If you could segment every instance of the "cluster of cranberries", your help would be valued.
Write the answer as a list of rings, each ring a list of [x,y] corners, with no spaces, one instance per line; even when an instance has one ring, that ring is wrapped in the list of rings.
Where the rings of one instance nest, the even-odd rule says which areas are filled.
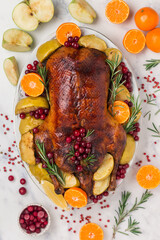
[[[31,73],[34,72],[36,73],[37,71],[37,66],[39,62],[36,60],[33,62],[33,66],[32,64],[28,64],[27,67],[26,71],[25,69],[25,74]]]
[[[30,114],[29,112],[30,116],[34,116],[35,119],[40,119],[44,120],[48,114],[49,112],[49,111],[46,107],[45,109],[43,108],[39,108],[35,111],[31,111]],[[27,116],[26,115],[25,113],[20,113],[20,118],[23,119]]]
[[[126,178],[125,177],[127,167],[128,168],[129,168],[129,164],[120,165],[122,164],[120,164],[117,171],[116,178],[117,180],[122,179]]]
[[[53,152],[50,152],[46,153],[47,157],[49,160],[50,164],[54,164],[55,160],[54,162],[54,156]],[[40,157],[36,157],[36,163],[38,164],[42,162],[43,163],[42,166],[43,168],[47,168],[47,166],[42,160]]]
[[[68,36],[68,42],[67,40],[64,44],[65,47],[72,47],[76,49],[80,48],[79,47],[78,40],[79,42],[79,38],[80,37],[76,36],[74,38],[70,36],[69,38]]]
[[[19,190],[19,193],[22,195],[26,194],[27,191],[25,187],[21,187]],[[26,184],[26,181],[23,177],[21,180],[20,178],[20,182],[22,185]],[[14,181],[14,176],[12,175],[11,174],[8,178],[9,181]]]
[[[94,202],[95,203],[96,203],[100,200],[102,200],[103,196],[108,196],[109,195],[108,191],[106,191],[101,194],[96,196],[92,195],[90,196],[90,200]]]
[[[80,164],[81,160],[86,159],[91,152],[92,150],[92,144],[90,142],[86,142],[84,139],[86,135],[86,130],[85,128],[75,129],[72,135],[67,137],[66,140],[67,143],[71,143],[73,140],[74,146],[74,157],[73,155],[70,159],[76,166],[76,170],[79,172],[83,171],[83,166]]]
[[[29,234],[36,233],[38,234],[39,233],[48,225],[48,215],[46,211],[42,207],[35,205],[31,205],[24,209],[20,215],[19,221],[20,225],[25,232]]]
[[[132,92],[133,91],[132,84],[132,80],[131,82],[132,76],[132,74],[126,66],[124,62],[121,62],[120,65],[122,67],[122,71],[123,75],[122,78],[122,82],[124,82],[125,87],[130,91],[128,92]]]
[[[130,131],[129,134],[132,135],[135,141],[139,141],[139,137],[138,134],[140,131],[139,123],[138,122],[134,124],[135,130],[134,131]]]

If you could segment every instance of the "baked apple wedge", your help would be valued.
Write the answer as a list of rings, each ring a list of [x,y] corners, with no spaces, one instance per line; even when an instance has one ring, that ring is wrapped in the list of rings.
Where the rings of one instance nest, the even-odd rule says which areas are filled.
[[[19,71],[17,62],[15,57],[13,56],[9,58],[6,58],[4,61],[4,65],[3,63],[4,70],[8,79],[12,85],[16,86],[18,82],[19,76]]]

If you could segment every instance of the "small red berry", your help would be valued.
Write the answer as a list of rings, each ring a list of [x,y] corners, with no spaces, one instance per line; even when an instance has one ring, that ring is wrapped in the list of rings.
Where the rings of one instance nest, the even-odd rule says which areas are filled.
[[[37,66],[39,62],[36,60],[33,62],[34,67],[35,66]]]
[[[30,70],[25,70],[25,74],[26,74],[30,73]]]
[[[35,112],[33,111],[32,110],[29,114],[31,115],[29,116],[34,116]]]
[[[92,144],[88,142],[86,145],[87,148],[91,148],[92,146]]]
[[[49,111],[49,109],[44,109],[44,114],[47,115],[48,115]]]
[[[27,67],[28,70],[30,70],[34,67],[30,64],[28,64]]]
[[[32,212],[34,210],[33,206],[28,206],[27,210],[30,212]]]
[[[125,67],[125,63],[123,61],[122,63],[121,61],[120,66]]]
[[[47,155],[48,159],[52,159],[54,156],[55,155],[51,152],[48,152]]]
[[[79,130],[75,130],[73,133],[75,137],[78,137],[80,134]]]
[[[67,137],[66,140],[67,143],[71,143],[72,139],[71,137]]]
[[[26,192],[26,188],[22,187],[19,189],[19,193],[22,195],[25,195],[27,191]]]
[[[40,115],[39,114],[35,112],[34,117],[36,118],[34,119],[39,119],[40,117]]]
[[[79,136],[75,139],[79,142],[81,142],[82,138]]]
[[[124,73],[124,74],[128,72],[128,68],[124,66],[122,68],[122,73]]]
[[[40,119],[44,120],[46,117],[46,115],[45,114],[41,114],[40,117]]]
[[[20,181],[20,182],[23,186],[26,182],[26,181],[23,177]]]
[[[68,42],[72,43],[74,39],[71,35],[69,38],[68,36]]]
[[[37,127],[33,129],[33,133],[35,134],[39,132],[39,129]]]
[[[83,167],[80,165],[79,164],[76,168],[77,171],[79,172],[83,171]]]
[[[75,42],[78,42],[79,41],[79,37],[77,36],[75,36],[74,39]]]
[[[38,111],[38,112],[40,115],[44,113],[44,109],[43,108],[39,108]]]
[[[77,157],[81,154],[77,151],[75,153],[76,158]]]
[[[79,153],[82,153],[80,154],[84,153],[85,149],[82,147],[79,148]]]
[[[79,144],[75,144],[74,147],[75,150],[78,150],[79,148]]]
[[[73,48],[78,49],[79,48],[79,44],[76,42],[74,42],[72,46]]]
[[[139,137],[137,136],[135,136],[134,139],[135,141],[139,141]]]
[[[68,41],[67,40],[64,44],[65,47],[70,47],[70,42]]]
[[[9,181],[13,181],[14,180],[14,176],[10,175],[8,178]]]
[[[20,118],[23,119],[27,116],[26,115],[25,113],[20,113]]]
[[[99,202],[98,201],[98,199],[94,198],[93,201],[95,203]]]

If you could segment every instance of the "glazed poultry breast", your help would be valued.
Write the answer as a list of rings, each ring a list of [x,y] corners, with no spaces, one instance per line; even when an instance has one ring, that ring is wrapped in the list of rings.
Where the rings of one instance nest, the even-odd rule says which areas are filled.
[[[116,186],[116,174],[118,166],[126,144],[126,134],[122,126],[114,120],[107,110],[107,104],[110,81],[110,69],[107,63],[105,62],[106,58],[105,54],[95,49],[83,48],[77,49],[62,47],[53,53],[47,61],[46,67],[48,71],[49,85],[50,109],[49,115],[47,117],[39,128],[39,132],[35,136],[35,141],[38,140],[44,143],[46,151],[54,151],[54,158],[57,165],[63,171],[71,173],[78,177],[82,189],[90,196],[93,190],[93,174],[101,165],[106,154],[109,153],[114,157],[114,167],[111,176],[109,190],[114,190]],[[84,171],[80,172],[76,171],[76,166],[71,159],[67,157],[67,154],[70,150],[71,145],[66,142],[66,137],[72,134],[75,129],[78,129],[83,126],[86,130],[94,130],[94,133],[89,137],[89,141],[92,142],[92,152],[97,160],[92,164],[87,166],[81,162]],[[58,194],[63,192],[63,188],[58,182],[55,176],[52,176],[53,183],[55,186],[55,190]]]

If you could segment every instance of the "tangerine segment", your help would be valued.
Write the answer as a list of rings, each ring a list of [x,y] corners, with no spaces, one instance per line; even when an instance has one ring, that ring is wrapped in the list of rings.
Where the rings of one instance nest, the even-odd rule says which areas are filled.
[[[24,75],[21,81],[21,86],[24,92],[30,96],[32,97],[36,97],[42,94],[44,90],[44,86],[42,82],[44,82],[44,81],[38,74],[34,73],[29,73],[25,75]]]
[[[109,110],[115,120],[116,120],[121,124],[125,123],[129,118],[130,116],[130,111],[129,107],[125,102],[121,101],[115,101],[112,108],[112,106],[109,107]]]
[[[141,167],[137,173],[136,177],[137,181],[141,187],[142,187],[146,189],[153,189],[157,187],[160,183],[160,170],[154,166],[152,165],[148,165]]]
[[[100,227],[100,226],[94,223],[88,223],[83,226],[82,227],[80,230],[79,236],[80,240],[103,240],[104,238],[103,230]]]
[[[128,31],[124,37],[123,42],[124,47],[125,47],[128,52],[136,54],[140,52],[144,49],[146,40],[145,41],[145,37],[143,33],[144,32],[140,32],[142,31],[135,29],[131,29],[133,30]]]
[[[113,0],[109,2],[106,7],[105,14],[109,21],[111,21],[113,23],[118,24],[122,23],[128,18],[130,10],[129,9],[129,5],[128,7],[127,3],[122,0]]]
[[[77,36],[79,37],[81,36],[81,32],[80,28],[74,23],[70,22],[68,23],[64,23],[59,26],[56,32],[56,37],[60,44],[64,45],[64,43],[69,39],[67,38],[71,36],[73,37]]]
[[[73,187],[69,189],[65,192],[64,197],[65,199],[68,203],[69,204],[73,207],[77,208],[81,208],[87,205],[87,195],[85,191],[84,192],[81,188],[75,187]]]

